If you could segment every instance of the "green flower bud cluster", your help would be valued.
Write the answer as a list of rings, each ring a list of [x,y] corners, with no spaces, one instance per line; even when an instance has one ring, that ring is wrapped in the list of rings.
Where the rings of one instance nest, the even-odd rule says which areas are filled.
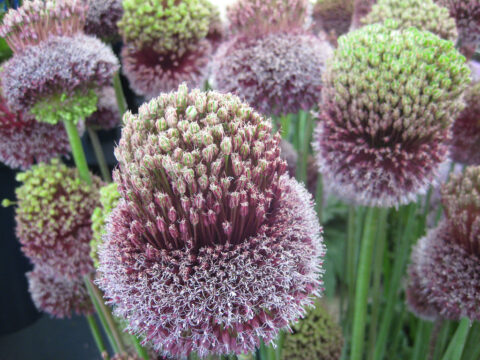
[[[332,318],[323,305],[317,301],[315,308],[309,310],[305,318],[301,320],[292,326],[293,333],[286,335],[282,355],[282,359],[287,360],[302,360],[309,359],[336,360],[340,358],[343,345],[343,338],[341,328]]]
[[[444,39],[454,41],[456,40],[458,35],[454,19],[450,17],[448,9],[438,5],[431,0],[381,0],[373,6],[371,12],[361,21],[365,24],[383,23],[386,19],[392,19],[398,22],[399,28],[406,29],[410,27],[414,27],[420,30],[429,31]]]
[[[120,199],[120,195],[117,189],[117,183],[112,183],[105,186],[100,189],[100,206],[95,209],[92,215],[92,224],[93,236],[90,244],[91,250],[90,255],[96,268],[98,267],[98,250],[103,241],[102,237],[105,232],[105,226],[107,218]]]
[[[203,0],[187,0],[183,1],[173,0],[123,0],[124,15],[118,24],[119,30],[125,42],[139,49],[150,47],[159,54],[174,53],[180,57],[186,52],[195,48],[199,40],[204,39],[207,35],[211,18],[210,9]]]

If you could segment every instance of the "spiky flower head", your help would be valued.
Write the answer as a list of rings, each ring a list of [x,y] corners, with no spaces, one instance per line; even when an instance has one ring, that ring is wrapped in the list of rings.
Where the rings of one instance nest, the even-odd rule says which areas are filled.
[[[230,23],[230,28],[233,33],[238,33],[256,36],[274,32],[290,31],[294,29],[301,29],[306,25],[309,14],[309,0],[237,0],[235,3],[227,8],[227,16]]]
[[[29,46],[6,62],[1,73],[2,82],[4,93],[10,107],[16,111],[29,111],[34,114],[37,120],[54,124],[62,120],[71,120],[75,122],[88,116],[96,110],[97,96],[94,90],[102,86],[110,84],[113,74],[118,68],[118,61],[110,48],[94,37],[78,34],[72,37],[53,37],[36,45]]]
[[[36,122],[33,117],[23,113],[11,111],[2,95],[0,95],[0,161],[13,168],[27,169],[34,164],[40,162],[46,162],[55,157],[62,155],[68,155],[70,151],[70,147],[67,135],[62,124],[54,125]]]
[[[277,114],[297,113],[300,109],[308,110],[314,106],[318,101],[322,87],[322,74],[326,60],[332,53],[331,47],[328,43],[312,35],[300,33],[276,33],[254,38],[236,37],[221,47],[215,56],[212,67],[213,81],[213,86],[221,92],[231,92],[241,97],[257,110],[265,114]]]
[[[185,356],[194,351],[199,355],[249,352],[259,345],[259,337],[269,344],[281,330],[304,313],[304,306],[312,303],[311,296],[320,293],[321,261],[324,251],[319,224],[314,211],[311,197],[301,185],[285,175],[286,165],[279,155],[280,135],[271,136],[272,124],[234,95],[190,90],[183,84],[176,92],[161,95],[140,108],[137,116],[127,113],[120,143],[115,152],[120,165],[114,176],[122,198],[108,220],[105,242],[100,251],[99,284],[115,308],[115,313],[129,320],[129,331],[140,334],[158,350],[174,356]]]
[[[209,29],[210,11],[204,0],[167,0],[163,1],[149,0],[123,0],[124,15],[118,23],[119,30],[125,42],[139,50],[145,47],[150,48],[160,54],[174,54],[179,57],[183,56],[187,51],[195,49],[198,42],[206,37]]]
[[[32,45],[37,45],[53,36],[72,36],[83,31],[87,8],[84,0],[36,0],[30,1],[26,0],[20,8],[16,9],[11,8],[4,16],[0,30],[0,37],[5,38],[9,46],[14,52],[18,52]]]
[[[86,14],[84,30],[86,34],[96,36],[103,39],[110,39],[118,37],[118,30],[117,23],[123,16],[122,0],[87,0],[88,6],[88,10]]]
[[[291,334],[286,334],[282,350],[282,359],[289,360],[321,359],[324,360],[336,360],[340,358],[342,353],[343,341],[342,331],[340,327],[332,318],[325,307],[318,300],[314,308],[310,309],[307,313],[304,319],[293,325]]]
[[[317,0],[313,7],[312,15],[314,23],[313,26],[315,32],[323,31],[328,34],[337,37],[349,31],[353,12],[353,0]]]
[[[85,285],[81,276],[75,278],[63,277],[61,274],[47,266],[35,266],[34,270],[26,274],[29,286],[29,291],[32,297],[34,303],[38,309],[58,318],[70,317],[74,312],[80,315],[92,314],[94,311]]]
[[[452,137],[451,142],[450,155],[452,159],[457,162],[469,165],[480,165],[480,86],[480,82],[477,83],[470,86],[468,90],[465,91],[465,96],[466,106],[462,113],[456,118],[452,128]]]
[[[90,254],[96,268],[99,266],[98,253],[99,246],[103,243],[103,238],[105,231],[106,219],[117,205],[120,198],[116,183],[112,183],[105,186],[100,189],[100,206],[96,207],[91,217],[92,224],[93,236],[90,245],[91,249]]]
[[[114,88],[111,86],[106,86],[101,89],[97,91],[98,101],[96,105],[96,111],[88,117],[85,121],[86,125],[89,126],[106,130],[112,129],[118,126],[121,120],[121,115],[119,111]]]
[[[55,159],[48,164],[41,164],[33,166],[30,170],[17,175],[17,181],[24,183],[16,189],[17,204],[16,213],[16,233],[22,246],[22,251],[36,265],[49,266],[59,273],[66,277],[76,278],[81,274],[86,274],[93,269],[92,262],[89,256],[89,243],[92,237],[91,222],[91,215],[95,207],[99,205],[98,192],[101,182],[98,177],[93,177],[93,185],[88,185],[79,178],[77,169],[68,168]]]
[[[208,66],[210,61],[211,47],[207,40],[203,40],[196,44],[195,50],[188,51],[181,56],[172,60],[171,54],[162,55],[156,52],[153,48],[147,47],[139,50],[129,45],[124,46],[122,50],[121,56],[123,72],[128,79],[131,87],[137,94],[152,98],[157,96],[162,92],[174,91],[183,81],[192,87],[201,87],[204,81],[207,77]]]
[[[379,0],[376,4],[372,6],[370,13],[361,20],[363,24],[383,23],[386,19],[394,19],[398,24],[399,28],[405,28],[414,27],[423,31],[429,31],[446,40],[456,41],[458,35],[454,19],[450,15],[448,10],[444,7],[438,5],[431,0]]]
[[[320,169],[326,179],[342,197],[365,205],[380,206],[398,205],[413,200],[431,184],[441,163],[446,159],[448,148],[448,128],[464,107],[462,94],[469,81],[469,70],[465,63],[465,58],[455,50],[453,43],[439,38],[433,34],[415,29],[396,29],[397,23],[387,20],[384,25],[376,24],[363,27],[340,38],[339,45],[325,71],[320,118],[313,143]]]
[[[422,293],[423,298],[431,304],[431,310],[438,310],[440,316],[447,319],[458,320],[463,317],[467,317],[472,320],[480,320],[480,260],[478,254],[466,250],[464,246],[459,244],[449,222],[445,220],[440,223],[437,228],[429,231],[425,237],[420,239],[413,249],[411,266],[416,269],[418,276],[418,288]]]

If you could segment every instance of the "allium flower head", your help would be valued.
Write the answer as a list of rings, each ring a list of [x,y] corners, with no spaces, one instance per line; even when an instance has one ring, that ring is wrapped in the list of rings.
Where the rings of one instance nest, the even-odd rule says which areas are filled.
[[[88,6],[88,10],[86,14],[85,25],[84,30],[86,34],[96,36],[103,39],[110,39],[118,36],[117,22],[122,18],[123,13],[122,0],[87,0]]]
[[[22,251],[35,265],[48,266],[65,277],[76,278],[81,274],[86,274],[93,269],[92,262],[89,256],[89,243],[92,237],[91,222],[91,216],[94,209],[98,204],[98,190],[101,185],[99,177],[93,177],[94,185],[90,186],[80,180],[77,170],[68,168],[55,159],[49,164],[41,164],[33,166],[30,170],[17,175],[17,180],[23,183],[16,191],[17,200],[16,217],[16,233],[22,246]]]
[[[152,343],[155,349],[174,356],[185,356],[194,351],[201,357],[211,354],[243,353],[253,350],[262,338],[267,343],[272,341],[281,329],[304,313],[303,307],[312,303],[311,295],[318,295],[320,291],[321,261],[324,251],[319,224],[314,211],[311,197],[301,185],[285,175],[286,163],[280,159],[280,135],[271,136],[272,124],[234,95],[214,92],[189,91],[183,84],[176,92],[161,95],[140,108],[138,116],[127,113],[121,139],[116,153],[120,168],[113,174],[122,198],[108,220],[105,242],[100,251],[99,284],[115,308],[116,314],[128,319],[130,331],[137,333]]]
[[[60,120],[71,119],[76,122],[79,118],[84,118],[95,111],[97,99],[94,89],[110,84],[113,73],[118,70],[118,62],[111,49],[94,37],[79,34],[72,37],[53,37],[36,45],[29,46],[22,52],[18,53],[5,63],[1,76],[4,93],[10,107],[17,111],[30,111],[35,115],[37,120],[55,124]]]
[[[49,267],[41,266],[35,266],[34,270],[26,274],[29,285],[29,291],[32,297],[34,303],[38,309],[58,318],[71,317],[72,313],[74,312],[80,315],[92,314],[94,311],[85,285],[81,276],[76,278],[68,278],[63,276]]]
[[[119,111],[114,88],[110,86],[106,86],[101,89],[97,92],[98,100],[96,107],[96,111],[85,120],[86,125],[89,126],[106,130],[112,129],[119,125],[121,119],[121,115]]]
[[[477,83],[470,86],[465,92],[466,107],[456,119],[452,127],[452,135],[450,153],[452,160],[461,163],[469,165],[480,165],[480,86],[480,82]]]
[[[92,224],[93,236],[90,245],[91,248],[90,255],[94,263],[94,267],[98,267],[98,251],[99,247],[103,242],[103,238],[105,230],[106,219],[117,205],[120,198],[116,183],[112,183],[105,186],[100,189],[100,206],[96,207],[91,217]]]
[[[439,166],[446,158],[448,150],[448,131],[452,122],[464,107],[462,94],[469,81],[469,70],[465,63],[465,58],[456,51],[452,42],[441,39],[429,32],[424,32],[414,28],[395,30],[396,22],[386,21],[384,25],[376,24],[367,26],[341,37],[334,56],[328,64],[324,74],[321,111],[313,146],[316,151],[320,170],[341,196],[365,205],[380,206],[390,206],[411,201],[431,184]]]
[[[308,110],[314,106],[318,101],[322,87],[322,74],[326,60],[332,53],[331,47],[328,43],[312,35],[300,33],[276,33],[254,38],[236,37],[221,47],[215,56],[212,67],[213,78],[213,86],[223,92],[232,92],[244,99],[257,110],[265,114],[277,114],[297,113],[300,109]]]
[[[343,340],[342,331],[340,327],[332,318],[325,308],[317,301],[315,308],[309,310],[306,316],[292,327],[292,333],[286,335],[282,350],[282,359],[289,360],[321,359],[322,360],[338,360],[341,356],[343,344]]]
[[[314,22],[314,29],[316,32],[323,31],[328,34],[332,34],[337,37],[349,31],[353,12],[353,0],[317,0],[314,5],[312,14]]]
[[[209,30],[210,14],[210,8],[206,4],[205,0],[186,0],[182,1],[174,0],[163,1],[147,0],[123,0],[124,15],[118,24],[119,30],[125,42],[139,50],[145,47],[150,48],[160,54],[175,54],[179,57],[183,56],[188,50],[194,50],[198,41],[205,38]]]
[[[0,161],[13,168],[27,169],[34,164],[40,162],[46,162],[55,157],[62,155],[68,155],[70,151],[70,147],[67,135],[62,124],[54,125],[36,122],[33,117],[23,113],[11,111],[2,95],[0,95]]]
[[[302,29],[306,25],[309,14],[309,0],[237,0],[234,4],[227,8],[227,16],[229,20],[231,31],[235,33],[249,34],[255,36],[279,31],[281,32],[294,29]]]
[[[369,14],[361,20],[363,24],[383,23],[386,19],[393,19],[398,23],[399,27],[406,29],[410,27],[414,27],[423,31],[429,31],[446,40],[456,41],[458,35],[454,19],[450,15],[447,9],[434,3],[433,0],[379,0],[372,8]]]
[[[31,45],[36,45],[48,39],[53,36],[72,36],[83,31],[86,13],[87,8],[83,0],[35,0],[31,1],[27,0],[23,4],[19,9],[10,9],[3,18],[2,24],[0,27],[0,37],[5,38],[11,49],[15,52],[22,50]]]
[[[162,92],[167,92],[176,89],[183,81],[192,87],[201,87],[204,80],[206,79],[208,67],[210,61],[211,49],[210,43],[205,39],[196,44],[195,50],[188,51],[178,58],[172,58],[171,54],[162,55],[158,53],[152,48],[147,47],[139,50],[129,45],[124,46],[121,52],[123,72],[128,79],[131,87],[137,94],[152,98],[157,96]]]
[[[423,307],[433,316],[437,310],[441,317],[454,320],[458,320],[463,317],[467,317],[472,320],[480,320],[480,260],[478,254],[467,251],[464,246],[459,245],[454,232],[448,221],[442,221],[437,228],[429,231],[425,237],[419,240],[413,250],[411,267],[417,273],[417,288],[421,295],[430,305],[424,303]]]

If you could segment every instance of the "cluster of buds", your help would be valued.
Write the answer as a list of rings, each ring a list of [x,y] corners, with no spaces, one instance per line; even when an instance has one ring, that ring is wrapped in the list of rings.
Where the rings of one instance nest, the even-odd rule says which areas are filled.
[[[369,14],[361,20],[363,24],[383,23],[386,19],[392,19],[398,22],[399,28],[406,29],[410,27],[414,27],[420,30],[429,31],[446,40],[456,41],[458,35],[454,19],[450,16],[449,12],[445,7],[437,5],[433,0],[381,0],[373,6]]]
[[[121,0],[82,0],[88,2],[88,10],[86,14],[84,30],[86,34],[92,35],[100,38],[109,40],[118,37],[118,31],[117,22],[123,17],[123,8]]]
[[[43,41],[47,40],[53,36],[72,36],[83,31],[87,8],[86,3],[82,0],[34,0],[32,1],[25,1],[19,9],[10,9],[3,18],[0,28],[0,37],[4,38],[10,47],[14,52],[18,52],[31,45],[36,45]]]
[[[341,37],[333,58],[328,63],[324,75],[321,111],[313,146],[316,151],[320,170],[341,196],[365,205],[390,206],[411,201],[432,183],[440,165],[447,158],[449,127],[464,107],[462,95],[469,83],[470,70],[465,64],[465,58],[455,50],[453,43],[442,39],[431,33],[413,28],[397,29],[398,23],[387,20],[384,25],[379,24],[369,25]]]
[[[267,343],[272,341],[281,329],[304,313],[304,306],[312,304],[311,295],[320,295],[321,259],[324,255],[320,228],[313,207],[312,198],[302,186],[285,174],[286,164],[280,157],[280,136],[271,134],[272,124],[234,95],[214,92],[189,91],[184,84],[175,92],[161,95],[140,108],[138,115],[125,114],[121,141],[115,152],[120,165],[113,175],[122,197],[108,219],[104,243],[100,248],[99,284],[114,307],[116,314],[129,320],[129,330],[149,340],[156,350],[174,356],[188,356],[192,351],[203,357],[209,354],[243,353],[251,351],[258,345],[261,337]]]

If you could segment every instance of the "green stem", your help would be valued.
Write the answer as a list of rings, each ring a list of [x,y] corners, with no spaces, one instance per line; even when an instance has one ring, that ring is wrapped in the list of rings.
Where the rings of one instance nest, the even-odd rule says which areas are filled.
[[[127,110],[127,105],[121,82],[120,77],[118,72],[116,72],[113,78],[113,82],[115,93],[116,98],[119,111],[123,119],[123,116]]]
[[[112,182],[110,171],[105,158],[104,154],[97,132],[92,128],[87,126],[87,130],[91,141],[98,164],[104,181],[110,183]]]
[[[64,125],[67,132],[73,155],[74,161],[79,172],[81,179],[88,183],[88,184],[92,184],[92,179],[88,167],[85,155],[77,128],[73,121],[68,120],[64,120]]]
[[[323,180],[322,175],[321,173],[317,173],[317,182],[316,187],[315,202],[315,206],[318,218],[319,218],[320,222],[322,222],[323,216],[322,211],[323,213],[323,200],[324,202],[323,193]]]
[[[421,360],[425,359],[428,349],[429,340],[432,328],[432,325],[423,320],[419,320],[419,324],[417,328],[417,333],[415,339],[414,348],[413,353],[412,360]]]
[[[302,110],[299,115],[299,141],[300,153],[299,151],[300,158],[297,177],[299,181],[306,182],[307,176],[307,169],[309,150],[311,136],[312,130],[312,122],[310,117],[308,113]]]
[[[470,319],[466,318],[462,318],[454,335],[442,359],[443,360],[459,360],[461,359],[465,344],[466,343],[470,327]]]
[[[464,352],[462,356],[462,360],[476,359],[480,359],[480,341],[479,343],[480,335],[480,323],[476,321],[473,324],[470,330]]]
[[[440,331],[441,331],[443,323],[443,319],[439,318],[434,321],[434,326],[432,331],[430,335],[429,348],[428,360],[434,360],[434,355]]]
[[[149,357],[146,350],[143,348],[137,336],[133,335],[131,335],[131,338],[137,353],[141,358],[145,360],[149,360]]]
[[[99,329],[95,319],[93,315],[86,315],[86,318],[90,328],[90,330],[93,336],[98,349],[102,357],[102,359],[108,360],[108,354],[104,343]]]
[[[381,212],[380,208],[369,208],[367,214],[363,235],[361,246],[357,277],[355,296],[355,303],[352,336],[352,348],[350,360],[358,360],[362,359],[363,355],[365,340],[365,329],[367,313],[367,306],[371,273],[373,251],[374,247],[377,223]]]

